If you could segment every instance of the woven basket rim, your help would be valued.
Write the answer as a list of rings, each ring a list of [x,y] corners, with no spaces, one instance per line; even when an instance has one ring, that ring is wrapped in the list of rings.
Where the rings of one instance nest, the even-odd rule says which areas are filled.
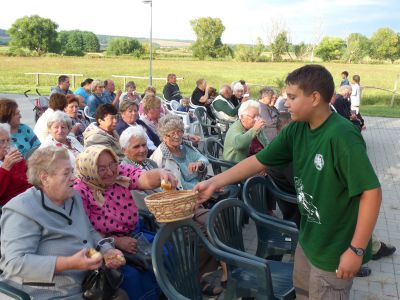
[[[166,201],[185,199],[189,197],[195,196],[199,195],[197,191],[187,190],[177,190],[175,191],[166,191],[152,194],[145,197],[145,201],[155,201],[153,202],[159,201],[163,201],[168,202]],[[172,198],[164,199],[158,197],[161,197],[170,194],[175,194],[172,196],[177,196],[172,199]],[[152,199],[155,198],[156,196],[156,199]]]

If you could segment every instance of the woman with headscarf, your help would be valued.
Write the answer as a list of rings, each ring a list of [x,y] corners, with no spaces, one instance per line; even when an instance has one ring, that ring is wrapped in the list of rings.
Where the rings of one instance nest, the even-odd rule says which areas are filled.
[[[95,229],[104,236],[114,238],[116,248],[130,254],[135,254],[137,250],[137,245],[133,235],[141,230],[138,225],[138,210],[130,190],[141,189],[152,189],[160,187],[162,179],[172,182],[172,187],[176,187],[176,179],[170,172],[160,169],[145,171],[130,165],[119,164],[117,155],[110,149],[101,145],[95,145],[87,148],[78,157],[76,164],[78,180],[76,179],[74,187],[82,197],[84,209]],[[152,271],[140,272],[135,268],[130,266],[124,266],[122,270],[124,274],[124,281],[121,286],[128,294],[131,300],[140,299],[158,299],[160,291]]]

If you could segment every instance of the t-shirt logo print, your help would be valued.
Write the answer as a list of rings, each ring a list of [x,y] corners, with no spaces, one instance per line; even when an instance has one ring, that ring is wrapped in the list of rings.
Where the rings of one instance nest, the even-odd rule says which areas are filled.
[[[323,155],[321,154],[316,154],[314,160],[314,164],[317,170],[320,171],[322,170],[324,166],[324,162]]]
[[[320,217],[317,207],[312,203],[313,199],[313,196],[304,192],[304,186],[301,179],[297,177],[294,177],[295,184],[295,188],[297,193],[297,197],[299,204],[303,209],[300,209],[301,215],[307,217],[307,222],[311,222],[319,224],[321,224]]]

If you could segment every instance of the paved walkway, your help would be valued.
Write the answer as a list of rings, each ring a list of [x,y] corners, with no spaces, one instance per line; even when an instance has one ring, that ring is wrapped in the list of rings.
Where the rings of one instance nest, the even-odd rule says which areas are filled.
[[[393,256],[374,261],[369,262],[368,265],[372,270],[372,274],[368,277],[355,279],[352,291],[352,299],[400,299],[400,200],[400,119],[365,117],[367,128],[363,133],[367,146],[369,157],[374,167],[382,186],[383,194],[383,200],[375,232],[381,240],[394,245],[398,250]]]
[[[351,299],[361,300],[362,299],[374,300],[387,299],[400,299],[400,185],[400,119],[381,118],[373,117],[365,117],[367,128],[363,133],[368,149],[368,154],[382,185],[383,193],[383,201],[378,221],[375,232],[381,240],[393,244],[398,250],[393,256],[376,261],[369,262],[368,265],[372,270],[372,274],[368,277],[364,278],[356,278],[353,287],[351,295]],[[22,122],[32,126],[34,122],[31,103],[23,96],[17,95],[0,95],[1,96],[7,96],[18,101],[23,117]]]

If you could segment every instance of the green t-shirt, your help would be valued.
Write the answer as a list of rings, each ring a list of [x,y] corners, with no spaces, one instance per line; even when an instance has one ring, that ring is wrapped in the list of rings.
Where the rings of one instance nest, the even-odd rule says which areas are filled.
[[[282,131],[265,149],[258,153],[256,157],[262,164],[271,166],[280,165],[293,161],[293,166],[295,185],[301,216],[299,236],[299,241],[309,261],[316,267],[329,272],[334,272],[339,264],[340,256],[350,245],[356,227],[360,197],[363,191],[378,188],[380,184],[367,155],[365,143],[359,131],[348,121],[336,113],[332,113],[322,125],[315,129],[311,130],[306,122],[293,122],[286,127]],[[365,264],[370,259],[371,253],[371,241],[363,260]]]

